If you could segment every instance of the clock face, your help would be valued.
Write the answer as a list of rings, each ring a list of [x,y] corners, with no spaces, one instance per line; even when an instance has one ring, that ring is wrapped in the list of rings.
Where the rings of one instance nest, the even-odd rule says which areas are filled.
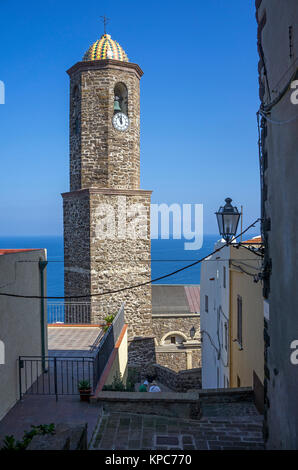
[[[121,112],[117,112],[119,113],[114,114],[112,121],[115,128],[120,131],[126,131],[128,128],[129,124],[129,120],[127,116],[123,113]]]

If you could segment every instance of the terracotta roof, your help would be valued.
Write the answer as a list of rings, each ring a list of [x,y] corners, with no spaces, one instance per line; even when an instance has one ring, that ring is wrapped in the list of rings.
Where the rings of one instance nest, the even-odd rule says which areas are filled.
[[[171,314],[175,315],[180,314],[192,314],[200,312],[200,285],[174,285],[156,284],[152,286],[152,314]]]
[[[0,255],[10,254],[14,253],[23,252],[39,250],[40,249],[0,249]]]
[[[198,285],[196,286],[186,286],[184,287],[191,313],[196,313],[200,312],[200,286]]]
[[[257,237],[252,237],[254,238],[241,242],[244,244],[261,244],[263,243],[262,240],[261,236],[255,236]]]

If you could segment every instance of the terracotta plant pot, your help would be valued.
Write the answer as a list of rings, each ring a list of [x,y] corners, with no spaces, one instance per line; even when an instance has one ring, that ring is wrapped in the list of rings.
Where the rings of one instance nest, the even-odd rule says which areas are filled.
[[[82,401],[89,402],[89,399],[91,395],[92,389],[90,388],[86,389],[79,389],[80,396],[80,400]]]

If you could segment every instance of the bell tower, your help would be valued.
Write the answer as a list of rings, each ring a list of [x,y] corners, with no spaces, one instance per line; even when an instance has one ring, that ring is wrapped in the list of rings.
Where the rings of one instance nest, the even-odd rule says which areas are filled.
[[[87,188],[93,186],[104,188],[127,189],[139,189],[140,183],[140,79],[143,73],[138,65],[129,63],[126,55],[120,45],[112,40],[110,35],[106,34],[86,52],[83,61],[76,64],[68,71],[70,78],[70,190],[75,190]],[[128,118],[128,127],[119,128],[113,118],[115,113],[120,113]],[[108,58],[116,54],[117,60]]]
[[[73,302],[85,300],[91,304],[90,322],[96,323],[109,314],[115,314],[124,301],[129,340],[152,339],[151,284],[113,294],[98,296],[101,292],[121,289],[148,281],[151,277],[150,214],[151,191],[140,190],[140,82],[143,72],[137,64],[131,63],[121,46],[109,34],[105,34],[88,49],[83,59],[68,70],[70,81],[70,192],[63,194],[64,220],[65,296],[74,297]],[[82,294],[85,299],[77,299]]]

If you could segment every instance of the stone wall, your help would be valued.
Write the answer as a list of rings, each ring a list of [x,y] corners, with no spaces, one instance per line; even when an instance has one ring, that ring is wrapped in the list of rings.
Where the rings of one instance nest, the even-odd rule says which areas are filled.
[[[139,82],[143,71],[135,64],[111,60],[101,60],[89,62],[81,62],[77,64],[68,71],[70,78],[70,185],[71,191],[90,187],[109,187],[125,189],[138,189],[140,182],[140,158],[139,151],[140,123],[140,91]],[[114,129],[112,122],[114,111],[114,87],[119,82],[124,83],[128,91],[128,109],[129,127],[127,131],[121,132]]]
[[[263,295],[269,304],[264,321],[265,325],[264,335],[265,343],[265,378],[264,383],[265,399],[264,422],[264,435],[268,449],[297,449],[298,437],[298,406],[297,401],[298,381],[297,366],[290,361],[290,345],[297,337],[298,326],[297,257],[298,236],[297,186],[298,164],[297,154],[298,138],[298,123],[297,119],[298,105],[293,103],[291,96],[294,90],[291,85],[298,77],[297,65],[298,43],[297,27],[298,9],[297,0],[288,0],[284,3],[277,0],[256,0],[256,14],[258,25],[259,76],[261,108],[266,113],[266,118],[260,116],[261,141],[260,145],[261,181],[262,235],[265,248],[263,267]],[[282,125],[272,124],[268,119],[282,123]]]
[[[156,362],[155,345],[154,341],[154,337],[149,337],[145,338],[136,338],[128,343],[128,362],[129,366],[135,367],[141,370],[144,365],[154,363]]]
[[[65,272],[65,295],[97,294],[106,291],[124,288],[149,281],[151,277],[150,202],[151,191],[134,190],[130,191],[97,189],[92,188],[63,194],[64,202]],[[151,284],[137,288],[109,295],[91,297],[91,321],[98,324],[107,314],[116,313],[125,301],[125,319],[129,326],[128,333],[130,339],[136,336],[152,336],[151,297]],[[102,225],[101,210],[106,208],[114,218],[115,224],[115,233],[107,233],[108,227]],[[121,219],[123,215],[126,219],[127,234],[118,234],[123,228]],[[136,206],[139,225],[133,213]],[[133,238],[135,229],[137,238]]]
[[[99,392],[96,396],[91,398],[91,403],[96,403],[103,406],[104,411],[117,412],[138,413],[150,415],[168,416],[180,418],[185,418],[198,419],[200,415],[199,400],[199,395],[197,392],[183,393],[173,393],[169,392],[155,393],[127,392],[105,392]]]
[[[197,314],[154,314],[152,317],[153,332],[156,338],[156,361],[157,363],[177,372],[181,370],[200,367],[201,365],[200,327],[200,316]],[[164,345],[164,339],[171,334],[179,334],[184,338],[185,342],[183,346],[173,344],[171,345]],[[190,328],[195,327],[196,331],[194,340],[191,340],[190,333]]]
[[[156,363],[164,366],[174,371],[179,372],[180,370],[184,370],[193,368],[197,368],[201,366],[201,349],[186,349],[186,350],[175,348],[163,348],[159,347],[161,348],[156,348]],[[169,352],[168,349],[172,349]]]
[[[159,346],[163,337],[173,332],[180,332],[189,340],[191,339],[190,334],[190,329],[194,326],[196,330],[194,339],[200,339],[200,318],[199,314],[183,314],[179,315],[175,314],[153,314],[152,319],[153,331],[156,337],[157,343]]]
[[[89,234],[90,228],[90,201],[88,193],[84,191],[79,197],[71,193],[67,193],[63,199],[64,225],[64,286],[65,296],[74,296],[86,294],[86,298],[78,299],[79,301],[90,300],[88,296],[90,293],[91,280],[90,263],[90,238]]]
[[[107,193],[103,190],[97,189],[89,189],[64,194],[65,275],[65,296],[95,294],[91,299],[91,319],[92,323],[98,323],[108,314],[116,313],[125,301],[125,319],[129,326],[128,330],[129,340],[135,336],[152,336],[151,297],[151,284],[113,294],[96,297],[98,293],[111,290],[124,288],[137,284],[146,282],[151,279],[150,226],[147,222],[150,218],[150,192],[140,191],[123,191],[112,190]],[[109,204],[114,211],[116,226],[119,220],[119,213],[118,209],[119,197],[123,198],[127,208],[127,217],[129,217],[129,207],[135,204],[141,204],[142,220],[144,231],[143,238],[121,238],[115,233],[115,239],[111,239],[98,235],[99,211],[101,205]]]
[[[91,289],[93,294],[106,290],[120,289],[147,282],[151,280],[151,251],[150,228],[150,191],[92,190],[90,202],[91,271]],[[97,321],[102,319],[107,314],[118,310],[122,303],[125,302],[125,320],[128,325],[128,338],[131,339],[136,336],[152,336],[151,297],[151,283],[135,289],[125,290],[115,294],[92,299],[92,307],[93,317]],[[105,238],[98,234],[101,207],[105,204],[109,205],[114,214],[116,230],[114,238]],[[140,222],[135,224],[136,220],[133,207],[137,207],[137,216]],[[124,223],[126,218],[126,234]],[[135,238],[133,232],[136,228]]]
[[[166,367],[162,366],[158,364],[154,364],[154,368],[157,380],[171,389],[171,390],[179,392],[185,392],[191,389],[201,389],[201,368],[179,371],[178,373]]]

